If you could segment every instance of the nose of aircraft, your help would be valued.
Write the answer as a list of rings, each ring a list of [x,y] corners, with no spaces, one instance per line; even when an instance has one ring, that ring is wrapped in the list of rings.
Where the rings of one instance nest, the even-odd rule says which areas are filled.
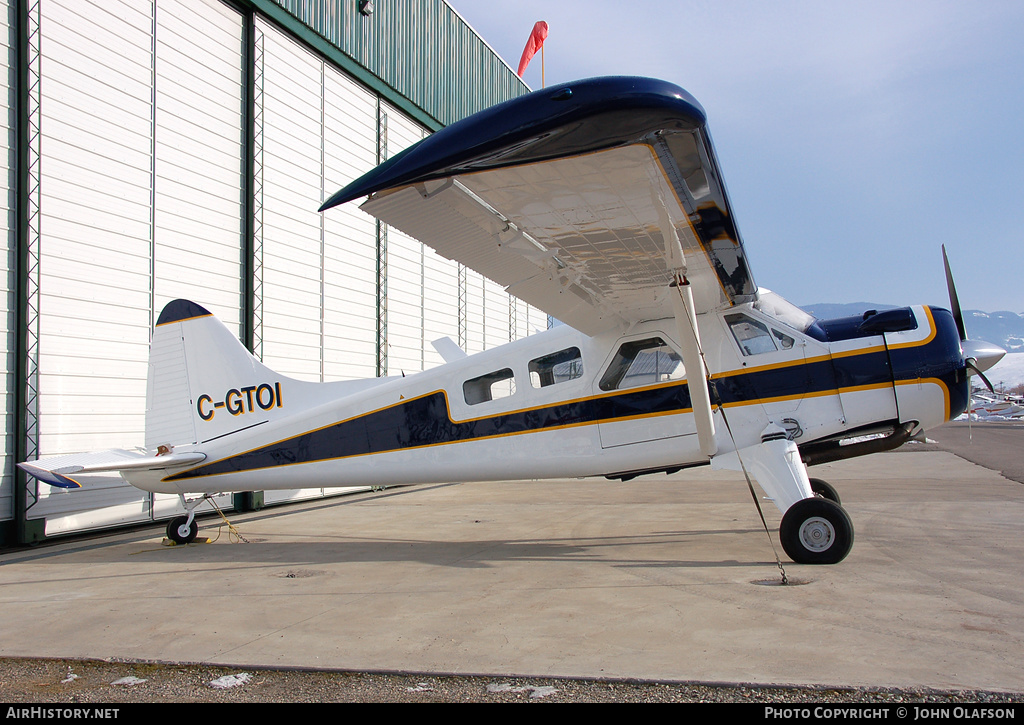
[[[994,344],[978,340],[970,340],[967,336],[966,330],[944,244],[942,248],[947,285],[952,313],[954,317],[960,338],[964,361],[970,374],[977,374],[991,391],[993,387],[983,373],[999,362],[1006,353],[1004,349]]]
[[[989,369],[1002,359],[1007,352],[997,345],[985,341],[965,339],[961,343],[965,361],[972,370],[981,373]]]

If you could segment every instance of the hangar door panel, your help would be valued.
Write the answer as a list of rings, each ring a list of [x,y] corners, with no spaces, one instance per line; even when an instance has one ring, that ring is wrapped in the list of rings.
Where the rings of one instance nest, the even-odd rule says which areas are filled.
[[[424,247],[424,339],[426,343],[424,350],[424,367],[429,368],[444,363],[443,359],[430,343],[442,337],[449,337],[458,344],[459,338],[459,263],[444,258],[428,247]]]
[[[168,302],[179,297],[194,300],[218,316],[230,330],[241,336],[242,227],[243,119],[242,29],[241,16],[222,3],[205,0],[160,0],[157,7],[156,90],[154,301],[157,313]]]
[[[323,255],[322,215],[317,211],[322,192],[323,62],[265,22],[258,22],[263,42],[262,93],[257,96],[262,106],[262,185],[261,333],[263,362],[282,374],[304,380],[319,381],[323,379],[322,329]]]
[[[243,16],[217,0],[161,0],[156,5],[156,84],[154,118],[153,298],[154,316],[172,299],[182,298],[194,300],[218,316],[240,339],[242,330],[243,157]],[[176,496],[153,494],[153,517],[169,517],[183,510]],[[161,443],[161,430],[147,431],[147,446]],[[231,507],[230,496],[223,496],[217,505]]]
[[[425,249],[423,244],[394,228],[387,228],[387,371],[390,376],[423,370],[425,366],[425,348],[429,343],[424,336],[424,269]],[[386,122],[386,156],[390,158],[423,138],[425,134],[420,126],[389,106],[384,106]]]
[[[485,350],[485,286],[487,281],[482,275],[468,268],[463,268],[464,284],[461,293],[463,297],[463,301],[465,320],[465,351],[470,354]]]
[[[257,265],[257,355],[272,369],[299,380],[320,381],[371,377],[376,374],[377,334],[377,223],[354,205],[330,215],[318,213],[327,187],[352,180],[377,163],[377,98],[264,21],[257,19],[258,85],[256,91],[259,157],[257,170],[259,255]],[[361,488],[341,488],[263,492],[265,504],[305,499]]]
[[[142,444],[151,301],[152,83],[152,16],[137,3],[48,2],[42,3],[41,46],[44,50],[41,86],[41,178],[39,258],[39,455],[47,455]]]
[[[324,259],[324,377],[328,380],[341,380],[376,376],[377,332],[377,221],[353,204],[348,204],[321,215],[325,230]],[[347,184],[375,165],[377,157],[377,98],[331,66],[324,65],[324,179],[327,188]]]
[[[240,258],[239,196],[241,163],[238,115],[241,103],[240,64],[241,16],[215,0],[119,1],[44,0],[40,6],[40,91],[39,238],[33,241],[38,255],[38,324],[38,415],[32,455],[42,456],[143,445],[149,341],[158,307],[175,296],[189,296],[208,306],[237,329]],[[160,503],[109,475],[71,496],[40,487],[40,499],[30,515],[45,518],[47,535],[160,516]]]
[[[509,295],[501,285],[489,279],[485,279],[484,284],[483,302],[484,306],[483,311],[484,348],[488,349],[508,343],[513,339],[513,331],[511,327],[511,299]]]

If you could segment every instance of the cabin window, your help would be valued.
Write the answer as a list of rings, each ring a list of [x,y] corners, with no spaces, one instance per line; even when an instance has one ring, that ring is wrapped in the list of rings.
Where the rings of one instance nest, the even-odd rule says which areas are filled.
[[[582,377],[582,360],[579,348],[571,347],[530,361],[528,366],[531,384],[535,388],[541,388]]]
[[[778,350],[771,333],[765,324],[745,315],[736,314],[732,315],[726,315],[725,319],[742,351],[745,356],[755,355]]]
[[[659,337],[622,343],[611,364],[599,383],[601,390],[616,390],[676,380],[682,380],[685,376],[685,369],[680,356]]]
[[[515,392],[515,383],[512,369],[505,368],[464,382],[463,387],[466,404],[473,405],[510,396]]]

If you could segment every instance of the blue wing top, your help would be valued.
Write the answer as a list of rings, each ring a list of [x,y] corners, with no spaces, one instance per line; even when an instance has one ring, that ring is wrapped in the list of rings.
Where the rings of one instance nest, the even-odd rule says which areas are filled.
[[[605,77],[564,84],[527,94],[491,107],[444,128],[388,160],[334,194],[320,207],[321,211],[390,188],[467,172],[573,155],[637,142],[654,131],[669,128],[692,130],[705,126],[705,111],[692,96],[681,88],[665,81],[631,77]]]
[[[564,321],[592,333],[609,325],[658,316],[666,310],[648,302],[651,289],[668,285],[669,247],[682,248],[690,281],[703,286],[702,308],[753,300],[756,293],[707,130],[705,111],[689,93],[666,81],[633,77],[604,77],[568,83],[540,90],[492,107],[438,131],[350,183],[324,202],[321,211],[368,196],[364,210],[507,287],[509,291]],[[575,294],[571,304],[560,293],[570,288]]]

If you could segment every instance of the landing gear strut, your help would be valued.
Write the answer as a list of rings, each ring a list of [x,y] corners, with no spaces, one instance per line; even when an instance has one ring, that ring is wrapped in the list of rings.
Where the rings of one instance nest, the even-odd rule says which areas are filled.
[[[837,504],[841,504],[841,500],[837,491],[830,483],[818,478],[809,478],[812,491],[815,495],[832,501]]]
[[[780,528],[780,538],[784,550],[794,562],[805,564],[833,564],[843,560],[851,550],[854,538],[854,530],[851,520],[843,508],[833,501],[823,497],[816,496],[798,501],[784,513]]]

